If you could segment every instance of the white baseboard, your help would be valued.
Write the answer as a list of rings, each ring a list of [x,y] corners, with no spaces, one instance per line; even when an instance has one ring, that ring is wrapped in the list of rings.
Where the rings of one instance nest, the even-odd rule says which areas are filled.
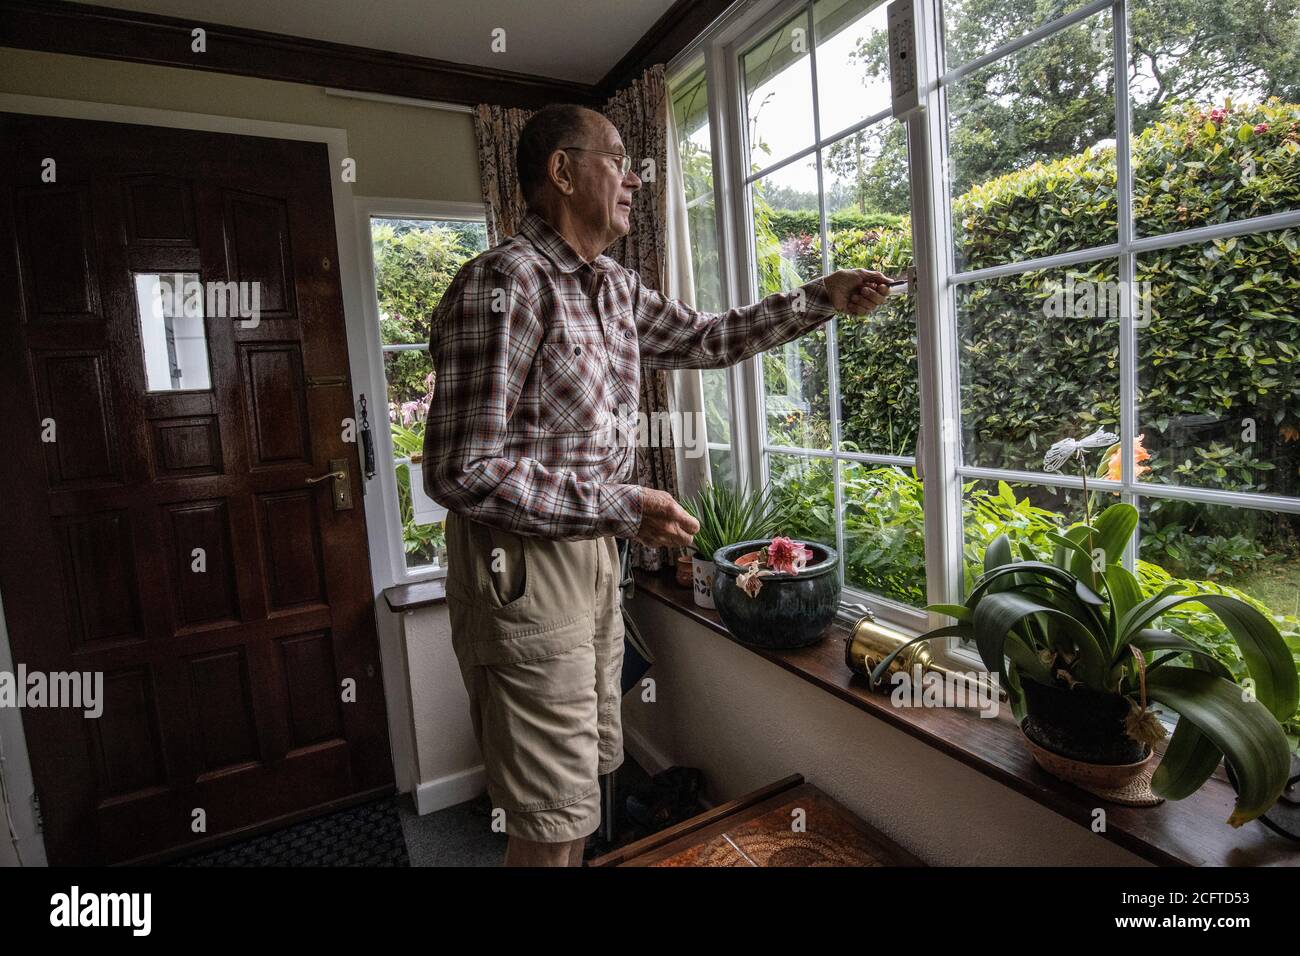
[[[464,771],[421,783],[416,787],[414,795],[417,813],[421,816],[465,802],[474,798],[485,791],[486,787],[485,767],[479,765]]]
[[[471,800],[486,790],[485,768],[479,765],[464,771],[421,783],[414,790],[414,801],[418,815],[424,815]],[[673,763],[634,729],[624,726],[624,750],[651,776],[671,767]]]

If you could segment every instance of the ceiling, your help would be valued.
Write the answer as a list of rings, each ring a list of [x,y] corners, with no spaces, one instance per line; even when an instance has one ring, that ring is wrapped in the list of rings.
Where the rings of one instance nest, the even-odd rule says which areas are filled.
[[[256,30],[340,43],[589,84],[598,83],[671,6],[673,0],[432,0],[244,0],[82,0],[93,5]],[[505,29],[505,52],[492,51],[493,30]]]

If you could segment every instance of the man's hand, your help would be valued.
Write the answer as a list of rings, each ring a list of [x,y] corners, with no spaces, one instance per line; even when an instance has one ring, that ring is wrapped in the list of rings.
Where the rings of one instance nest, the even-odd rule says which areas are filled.
[[[684,547],[690,545],[694,535],[699,529],[699,522],[687,513],[673,497],[666,492],[658,489],[642,488],[642,521],[635,540],[645,546],[650,547],[666,546],[671,547]]]
[[[887,300],[889,278],[878,271],[863,269],[848,269],[837,271],[826,276],[822,279],[836,312],[859,316],[867,314]]]

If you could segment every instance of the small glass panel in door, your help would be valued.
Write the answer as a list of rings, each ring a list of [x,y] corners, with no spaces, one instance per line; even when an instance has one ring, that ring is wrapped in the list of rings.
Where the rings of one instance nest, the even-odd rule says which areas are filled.
[[[135,273],[135,290],[148,391],[208,390],[211,386],[209,363],[204,323],[204,292],[197,273]]]

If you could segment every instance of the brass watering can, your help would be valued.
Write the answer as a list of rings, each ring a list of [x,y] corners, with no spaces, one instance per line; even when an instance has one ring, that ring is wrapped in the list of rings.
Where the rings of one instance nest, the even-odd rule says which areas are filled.
[[[846,606],[862,615],[853,626],[845,644],[845,661],[850,670],[869,679],[872,672],[887,656],[906,643],[910,638],[901,632],[878,622],[873,612],[865,605],[859,603]],[[958,679],[969,683],[968,676],[936,664],[927,641],[913,643],[895,657],[874,690],[889,690],[889,676],[895,673],[905,673],[912,677],[915,667],[920,667],[922,675],[932,672],[942,675],[952,674]],[[999,699],[1006,700],[1006,692],[998,688]]]

